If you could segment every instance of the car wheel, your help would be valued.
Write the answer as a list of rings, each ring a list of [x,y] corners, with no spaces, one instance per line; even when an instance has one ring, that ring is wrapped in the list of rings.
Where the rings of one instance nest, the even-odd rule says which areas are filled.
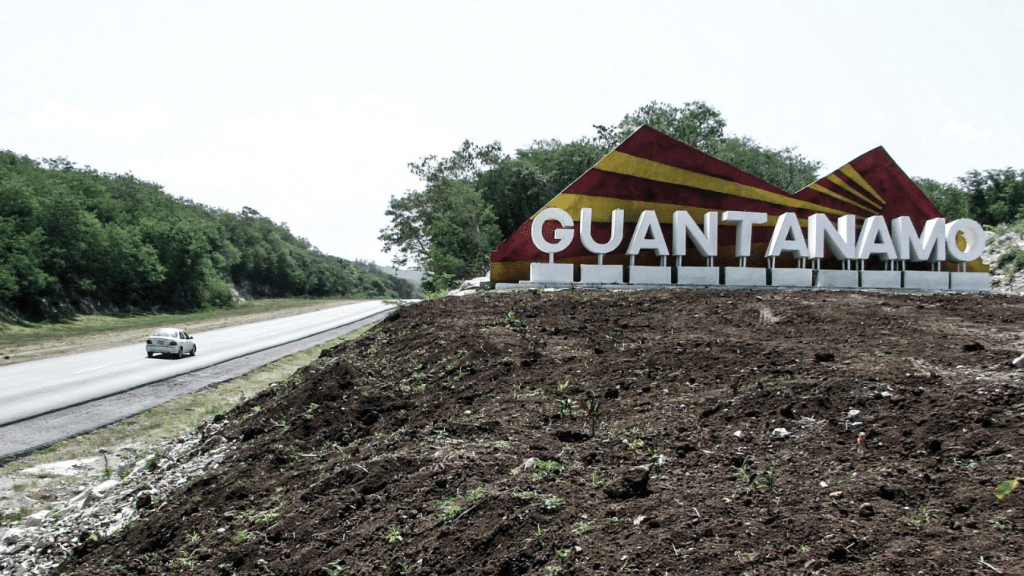
[[[152,358],[154,353],[152,352],[147,351],[147,357]]]
[[[183,350],[180,346],[177,352],[177,358],[181,359],[184,355]]]
[[[195,356],[197,352],[197,346],[193,346],[193,347],[190,353],[190,356]]]

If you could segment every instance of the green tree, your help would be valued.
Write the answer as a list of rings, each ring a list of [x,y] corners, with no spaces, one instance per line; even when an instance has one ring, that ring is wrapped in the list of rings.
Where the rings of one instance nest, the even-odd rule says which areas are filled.
[[[948,221],[970,217],[969,196],[963,189],[953,184],[942,183],[930,178],[912,178],[915,183],[932,202]]]
[[[967,194],[970,217],[984,225],[992,225],[1011,222],[1024,217],[1024,171],[1018,172],[1010,167],[1002,169],[990,169],[983,172],[972,170],[962,177],[958,178],[958,182]]]
[[[703,102],[689,102],[680,107],[654,101],[627,115],[615,127],[595,126],[599,140],[609,151],[644,124],[728,163],[784,190],[795,192],[815,181],[822,165],[819,161],[811,160],[799,154],[791,147],[776,149],[762,146],[748,136],[730,136],[725,133],[726,121],[718,110]]]
[[[425,183],[424,190],[410,192],[400,198],[392,196],[385,214],[392,220],[381,232],[379,237],[387,251],[395,250],[394,265],[401,267],[412,263],[428,274],[427,289],[447,289],[463,278],[478,275],[486,269],[488,252],[501,238],[491,207],[482,199],[477,183],[484,170],[495,165],[501,158],[501,149],[498,143],[482,146],[466,141],[448,158],[429,156],[409,165],[411,172]]]
[[[699,101],[689,102],[680,107],[669,104],[653,101],[628,114],[614,127],[595,125],[599,141],[608,150],[613,149],[643,125],[648,125],[678,140],[706,152],[714,148],[725,136],[724,131],[726,122],[719,111],[705,103]]]
[[[786,191],[795,192],[816,181],[818,172],[823,168],[821,162],[808,159],[790,147],[775,149],[761,146],[750,137],[726,137],[710,148],[709,153],[730,164]]]
[[[605,155],[608,151],[595,140],[582,138],[565,144],[555,140],[537,140],[528,148],[517,150],[514,158],[504,157],[490,169],[480,175],[478,187],[484,200],[490,205],[503,237],[507,237],[523,222],[532,216],[538,209],[564,189]]]

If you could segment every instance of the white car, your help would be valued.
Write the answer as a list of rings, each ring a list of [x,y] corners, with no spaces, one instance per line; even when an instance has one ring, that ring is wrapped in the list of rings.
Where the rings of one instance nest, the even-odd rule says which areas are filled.
[[[180,358],[187,354],[194,356],[197,351],[197,347],[192,337],[183,330],[176,328],[160,328],[155,331],[146,339],[146,348],[147,356],[151,357],[155,354],[168,354],[176,356]]]

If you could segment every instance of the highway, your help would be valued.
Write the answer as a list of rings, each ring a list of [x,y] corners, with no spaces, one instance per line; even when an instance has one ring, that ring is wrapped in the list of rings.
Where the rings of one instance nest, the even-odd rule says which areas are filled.
[[[329,309],[192,334],[198,347],[196,357],[187,356],[181,359],[159,356],[148,358],[145,351],[145,339],[140,336],[138,344],[23,363],[0,367],[0,427],[72,406],[115,395],[149,384],[212,366],[354,323],[394,308],[395,304],[377,300],[357,303]]]

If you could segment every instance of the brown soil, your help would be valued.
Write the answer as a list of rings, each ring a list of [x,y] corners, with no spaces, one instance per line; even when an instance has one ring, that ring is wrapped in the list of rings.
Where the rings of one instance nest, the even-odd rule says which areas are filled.
[[[992,295],[922,295],[793,291],[668,290],[640,292],[527,292],[441,299],[403,308],[363,338],[331,349],[289,381],[229,412],[200,451],[229,442],[235,446],[225,462],[150,509],[119,536],[96,540],[83,533],[81,549],[58,572],[70,574],[632,574],[1024,574],[1022,492],[997,501],[992,492],[1002,481],[1024,474],[1018,452],[1024,430],[1024,385],[1010,362],[1024,350],[1024,298]]]

